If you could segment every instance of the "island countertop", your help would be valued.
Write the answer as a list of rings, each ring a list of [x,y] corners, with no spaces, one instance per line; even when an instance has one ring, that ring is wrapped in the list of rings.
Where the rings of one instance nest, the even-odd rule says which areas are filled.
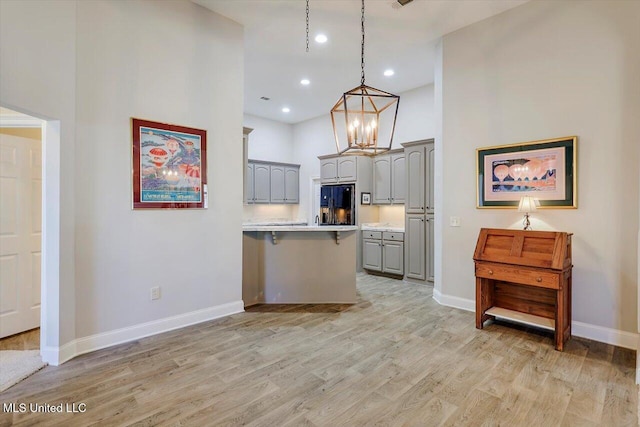
[[[340,231],[354,231],[358,230],[358,226],[325,225],[321,226],[311,225],[313,226],[305,225],[243,225],[243,232],[265,231],[270,232],[272,231],[277,232],[310,232],[333,231],[331,232]]]

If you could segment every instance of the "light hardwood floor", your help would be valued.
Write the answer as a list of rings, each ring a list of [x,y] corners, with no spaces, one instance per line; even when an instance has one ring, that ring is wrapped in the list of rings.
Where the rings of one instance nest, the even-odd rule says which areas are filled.
[[[58,367],[47,367],[0,395],[1,402],[86,404],[85,414],[0,414],[0,425],[147,425],[356,426],[360,425],[461,426],[634,426],[638,425],[635,377],[635,352],[585,340],[572,338],[563,353],[554,350],[551,335],[496,323],[476,331],[473,313],[439,306],[432,298],[432,289],[374,276],[358,276],[358,301],[357,305],[257,306],[243,313],[84,355]]]

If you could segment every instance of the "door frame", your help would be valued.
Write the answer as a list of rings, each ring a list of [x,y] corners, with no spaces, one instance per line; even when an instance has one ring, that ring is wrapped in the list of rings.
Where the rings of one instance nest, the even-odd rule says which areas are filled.
[[[60,343],[61,336],[60,325],[60,235],[61,209],[60,196],[61,190],[60,181],[61,173],[60,166],[61,144],[60,133],[61,125],[59,120],[53,120],[22,108],[4,104],[1,106],[32,117],[28,118],[8,117],[0,120],[0,126],[25,127],[40,127],[42,134],[41,138],[42,150],[42,201],[41,280],[40,346],[40,354],[44,362],[57,366],[65,359],[61,358]]]

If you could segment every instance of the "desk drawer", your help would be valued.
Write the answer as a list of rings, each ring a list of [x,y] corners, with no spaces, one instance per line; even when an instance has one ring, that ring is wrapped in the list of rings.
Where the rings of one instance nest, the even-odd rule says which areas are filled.
[[[555,273],[533,270],[514,266],[514,267],[498,265],[476,264],[476,276],[483,278],[523,284],[552,289],[559,289],[560,276],[561,272]]]

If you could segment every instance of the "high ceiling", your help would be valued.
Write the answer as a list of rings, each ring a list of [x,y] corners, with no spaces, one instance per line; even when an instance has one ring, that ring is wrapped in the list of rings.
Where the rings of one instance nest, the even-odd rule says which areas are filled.
[[[360,59],[361,37],[360,14],[361,4],[360,0],[310,0],[310,52],[305,52],[306,0],[191,0],[241,24],[245,27],[245,66],[244,111],[249,114],[288,123],[295,123],[326,114],[344,92],[360,85]],[[402,7],[395,0],[366,0],[365,7],[365,68],[367,85],[394,93],[410,90],[433,82],[436,41],[443,35],[525,3],[528,0],[415,0]],[[319,33],[327,34],[328,41],[322,45],[312,39]],[[396,72],[390,77],[383,76],[383,71],[390,68]],[[302,78],[310,79],[310,83],[307,87],[299,84]],[[284,106],[291,108],[289,114],[281,111]],[[270,101],[260,100],[267,96]]]

